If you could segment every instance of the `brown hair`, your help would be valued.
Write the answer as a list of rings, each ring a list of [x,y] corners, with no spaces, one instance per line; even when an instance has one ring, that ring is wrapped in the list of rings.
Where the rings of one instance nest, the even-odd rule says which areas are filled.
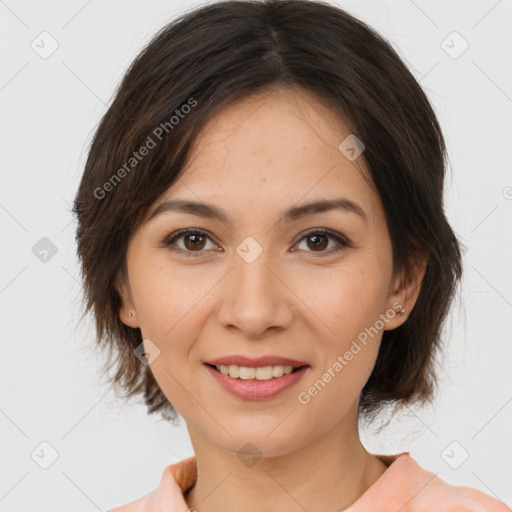
[[[439,348],[442,328],[462,272],[461,256],[458,242],[442,210],[446,149],[437,118],[424,92],[390,44],[374,30],[341,9],[317,0],[220,1],[187,12],[161,29],[131,64],[94,136],[72,210],[78,221],[76,238],[84,285],[84,315],[93,310],[99,346],[108,350],[108,364],[104,371],[116,370],[109,380],[128,397],[143,394],[149,413],[160,412],[166,419],[175,420],[177,413],[161,391],[148,366],[134,356],[134,349],[142,343],[141,331],[124,325],[119,318],[121,299],[116,286],[118,276],[126,277],[126,250],[131,237],[156,199],[175,182],[185,165],[196,136],[205,122],[226,106],[274,85],[307,90],[327,102],[367,147],[362,155],[383,205],[391,237],[394,271],[409,271],[415,258],[427,259],[426,270],[417,302],[405,323],[393,330],[384,332],[376,364],[361,394],[360,413],[366,418],[373,416],[385,405],[432,401],[435,389],[435,352]],[[152,146],[140,159],[139,148]]]

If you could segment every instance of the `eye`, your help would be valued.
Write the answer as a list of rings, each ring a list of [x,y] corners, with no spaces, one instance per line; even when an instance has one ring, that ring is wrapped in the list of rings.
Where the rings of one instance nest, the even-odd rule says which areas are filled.
[[[320,253],[325,254],[330,254],[338,252],[345,248],[354,246],[350,242],[340,235],[331,232],[322,228],[316,228],[303,235],[299,242],[305,241],[306,247],[309,248],[313,248],[313,250],[308,252]],[[329,239],[334,240],[338,244],[328,250],[324,250],[329,246]]]
[[[170,235],[164,241],[164,245],[169,246],[175,244],[176,240],[184,239],[184,247],[177,247],[183,252],[185,252],[192,256],[199,256],[206,245],[205,240],[211,240],[207,233],[204,231],[196,228],[194,229],[182,229],[175,232]]]
[[[192,229],[189,228],[176,231],[167,237],[163,242],[165,246],[177,245],[178,249],[171,249],[184,253],[188,256],[200,256],[209,249],[216,250],[215,245],[207,232],[197,228]],[[347,248],[355,247],[346,238],[339,234],[334,233],[322,228],[315,228],[307,233],[299,240],[299,244],[304,241],[306,245],[306,252],[320,253],[320,256],[332,254]],[[326,250],[329,245],[329,239],[337,243],[332,247]],[[184,243],[181,248],[176,242],[183,239]],[[208,240],[214,247],[207,248]]]

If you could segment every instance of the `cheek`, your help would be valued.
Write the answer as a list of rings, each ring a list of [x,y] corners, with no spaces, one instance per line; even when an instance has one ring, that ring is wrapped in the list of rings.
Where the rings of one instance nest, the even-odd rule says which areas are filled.
[[[151,364],[150,369],[159,386],[168,399],[179,412],[190,410],[190,390],[194,381],[190,372],[191,352],[194,347],[194,342],[200,337],[211,310],[212,288],[218,280],[212,271],[199,275],[197,268],[182,266],[178,268],[168,262],[150,263],[141,261],[138,267],[134,266],[132,285],[137,301],[137,312],[143,339],[148,339],[158,347],[159,355]]]
[[[155,262],[150,265],[140,265],[140,270],[133,278],[134,293],[137,298],[137,309],[143,335],[149,338],[153,337],[165,346],[174,345],[177,340],[182,340],[190,337],[193,331],[199,332],[201,325],[201,310],[208,301],[208,295],[215,281],[212,271],[199,275],[197,269],[183,266],[179,267],[164,261],[164,263]],[[184,330],[190,334],[184,336]]]
[[[319,358],[316,378],[320,377],[319,387],[325,385],[325,391],[322,391],[323,397],[318,402],[339,400],[340,406],[347,400],[351,403],[358,398],[359,393],[370,375],[377,357],[382,335],[382,321],[380,316],[384,311],[388,282],[379,265],[364,265],[361,259],[358,264],[348,265],[327,274],[316,273],[315,286],[307,286],[310,281],[304,279],[298,292],[308,307],[314,314],[309,313],[310,327],[318,333],[317,342]]]
[[[382,283],[376,280],[377,276],[370,280],[364,272],[345,273],[338,279],[331,279],[327,288],[328,292],[320,297],[318,293],[311,293],[311,301],[315,300],[315,305],[310,308],[320,317],[315,322],[316,326],[324,325],[328,327],[321,327],[323,335],[317,338],[318,366],[309,380],[300,390],[301,394],[298,398],[302,408],[302,412],[319,432],[336,423],[347,414],[356,413],[361,391],[370,376],[376,361],[382,336],[382,330],[375,327],[382,311],[383,302]]]
[[[321,327],[322,337],[337,349],[342,348],[366,328],[374,325],[385,306],[389,281],[381,266],[370,261],[366,261],[359,257],[357,262],[349,262],[337,268],[326,269],[322,272],[316,271],[309,276],[303,276],[295,280],[295,291],[307,307],[314,313],[315,323]]]

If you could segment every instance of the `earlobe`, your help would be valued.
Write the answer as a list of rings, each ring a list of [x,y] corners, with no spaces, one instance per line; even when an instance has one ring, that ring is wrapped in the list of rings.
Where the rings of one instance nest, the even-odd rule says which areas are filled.
[[[390,296],[388,302],[390,310],[394,310],[396,314],[388,323],[385,330],[392,330],[406,322],[408,317],[415,305],[421,289],[421,285],[426,271],[428,260],[429,259],[425,258],[420,260],[416,260],[409,273],[406,274],[405,270],[402,270],[395,280],[392,294]]]
[[[138,320],[136,315],[132,297],[129,288],[126,283],[124,277],[120,272],[116,279],[116,289],[119,295],[121,303],[119,311],[120,320],[126,325],[133,328],[138,328],[139,326]]]

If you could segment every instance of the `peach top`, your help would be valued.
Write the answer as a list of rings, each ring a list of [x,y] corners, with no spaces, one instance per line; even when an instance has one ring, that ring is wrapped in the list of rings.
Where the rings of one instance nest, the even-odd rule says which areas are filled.
[[[508,512],[512,510],[502,502],[480,491],[471,488],[449,485],[434,474],[422,468],[406,451],[397,455],[376,455],[388,468],[374,484],[348,508],[342,512],[416,512]],[[196,457],[192,456],[165,468],[158,487],[154,490],[141,498],[123,506],[106,511],[108,512],[188,512],[189,508],[184,497],[196,482],[197,476]]]

